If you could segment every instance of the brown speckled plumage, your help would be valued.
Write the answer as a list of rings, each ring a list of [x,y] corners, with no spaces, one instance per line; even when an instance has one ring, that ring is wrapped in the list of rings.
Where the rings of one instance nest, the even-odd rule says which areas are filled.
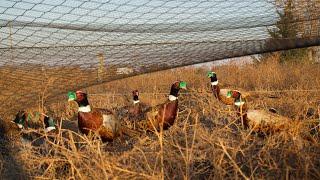
[[[103,109],[95,108],[97,109],[93,109],[89,112],[78,112],[78,123],[79,129],[82,133],[87,134],[91,131],[99,134],[102,140],[105,141],[110,141],[117,137],[121,135],[121,127],[120,122],[113,113],[113,112],[107,109]],[[76,94],[77,98],[75,99],[79,106],[88,106],[89,104],[86,93],[78,92]],[[104,117],[108,119],[107,123],[104,123]]]
[[[141,102],[140,103],[139,97],[139,92],[138,90],[134,90],[132,93],[133,101],[139,101],[139,102],[135,103],[133,103],[130,107],[129,105],[128,112],[129,120],[133,121],[142,120],[140,119],[145,119],[145,111],[151,107],[149,106],[144,103]]]
[[[229,89],[220,89],[220,86],[218,84],[214,85],[211,84],[211,89],[213,94],[215,98],[221,102],[226,105],[233,105],[234,101],[234,98],[230,97],[227,97],[227,92],[231,90]],[[215,73],[211,73],[213,74],[210,74],[209,78],[211,79],[211,83],[215,82],[218,82],[217,75]]]
[[[227,97],[227,92],[231,90],[229,89],[220,89],[219,85],[215,85],[210,87],[212,87],[212,89],[213,93],[216,98],[221,102],[226,105],[233,105],[234,103],[234,98],[230,97]]]
[[[236,90],[232,90],[231,93],[231,97],[234,98],[234,106],[237,112],[237,114],[240,118],[240,119],[242,122],[244,126],[244,127],[248,127],[249,125],[249,123],[247,117],[248,105],[246,100],[245,97],[242,96],[241,92]],[[239,102],[244,102],[244,104],[240,105],[237,106],[235,103],[241,101]]]
[[[154,107],[150,108],[151,109],[146,112],[146,120],[139,123],[140,126],[145,129],[152,131],[154,131],[154,127],[156,130],[160,130],[161,126],[162,126],[165,131],[167,129],[174,124],[177,115],[178,107],[178,99],[175,100],[171,100],[173,101],[168,100],[164,103]],[[177,81],[179,82],[174,82],[171,87],[170,95],[177,97],[178,97],[178,93],[180,89],[179,84],[181,82]]]
[[[163,125],[163,129],[165,130],[167,129],[174,124],[177,115],[178,107],[178,100],[174,100],[176,101],[168,101],[165,103],[155,107],[145,115],[148,121],[148,129],[152,130],[154,129],[153,126],[158,130],[159,130],[161,125]]]
[[[264,110],[248,110],[246,116],[246,118],[248,122],[248,126],[252,128],[253,131],[267,132],[271,132],[278,131],[284,128],[289,124],[290,124],[290,119],[288,118],[272,112]]]

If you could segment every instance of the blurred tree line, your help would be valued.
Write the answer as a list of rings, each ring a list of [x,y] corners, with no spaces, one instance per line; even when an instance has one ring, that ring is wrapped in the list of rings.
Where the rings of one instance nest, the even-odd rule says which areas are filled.
[[[276,9],[276,12],[279,18],[274,27],[268,29],[268,32],[271,38],[268,45],[272,45],[272,39],[290,39],[308,37],[319,36],[320,30],[320,0],[275,0],[274,5]],[[277,58],[280,63],[301,63],[310,62],[312,63],[318,59],[319,57],[316,56],[320,49],[319,47],[308,47],[310,48],[305,48],[288,50],[279,52],[271,53],[266,53],[252,58],[258,62],[262,62],[268,59],[272,56]]]

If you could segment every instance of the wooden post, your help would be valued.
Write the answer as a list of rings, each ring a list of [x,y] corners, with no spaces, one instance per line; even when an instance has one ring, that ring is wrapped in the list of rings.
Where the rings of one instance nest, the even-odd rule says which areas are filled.
[[[10,48],[11,60],[13,63],[13,36],[12,27],[12,23],[10,20],[9,25],[9,34],[10,44]]]
[[[103,78],[104,73],[105,75],[104,61],[105,57],[104,59],[104,55],[103,53],[99,53],[97,56],[99,61],[99,65],[97,74],[98,80],[99,81],[101,81]]]

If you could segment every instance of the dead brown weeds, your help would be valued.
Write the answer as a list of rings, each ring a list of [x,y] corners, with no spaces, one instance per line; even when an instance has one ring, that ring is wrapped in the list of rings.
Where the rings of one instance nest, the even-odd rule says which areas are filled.
[[[41,145],[35,146],[30,143],[25,143],[21,145],[20,141],[13,142],[17,148],[17,158],[23,166],[24,171],[31,177],[41,179],[104,179],[108,178],[131,179],[295,179],[320,179],[319,167],[320,169],[319,127],[309,121],[319,120],[319,92],[311,92],[307,91],[257,92],[262,90],[315,89],[320,89],[320,66],[307,64],[293,65],[283,65],[271,61],[263,64],[241,66],[227,65],[214,68],[223,87],[240,88],[250,92],[251,98],[249,102],[250,108],[268,109],[275,106],[279,114],[292,118],[292,123],[282,131],[270,134],[258,133],[243,129],[237,120],[234,110],[220,103],[210,94],[209,81],[206,77],[206,69],[183,68],[133,77],[85,89],[89,94],[91,104],[95,107],[118,108],[130,103],[130,94],[133,89],[139,89],[141,97],[141,101],[153,105],[163,102],[166,98],[164,93],[168,93],[171,83],[176,80],[183,80],[188,82],[188,91],[179,97],[180,107],[176,123],[169,130],[155,134],[147,134],[138,138],[127,138],[125,144],[118,141],[104,144],[97,138],[84,136],[75,132],[66,130],[53,137],[49,138],[44,133],[40,133],[44,139]],[[47,107],[48,111],[55,114],[55,118],[70,119],[74,116],[76,106],[71,106],[64,102],[56,102]],[[305,135],[312,136],[313,141],[306,140]]]

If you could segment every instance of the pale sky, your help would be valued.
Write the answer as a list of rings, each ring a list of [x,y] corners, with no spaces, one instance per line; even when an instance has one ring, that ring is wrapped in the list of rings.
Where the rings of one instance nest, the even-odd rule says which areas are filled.
[[[181,43],[229,41],[238,42],[264,39],[268,38],[267,27],[273,25],[277,19],[277,15],[272,4],[264,0],[146,0],[94,0],[90,1],[80,0],[0,0],[0,64],[3,64],[3,58],[7,59],[15,56],[11,62],[16,63],[30,62],[60,65],[71,62],[75,64],[81,64],[90,63],[92,59],[96,60],[96,53],[103,51],[110,62],[125,62],[134,54],[143,55],[147,57],[151,52],[153,56],[164,54],[188,52],[191,50],[202,51],[206,50],[200,47],[190,50],[183,46],[179,49],[171,49],[166,47],[155,52],[151,49],[146,50],[134,48],[126,50],[116,47],[134,44]],[[41,53],[34,47],[63,47],[59,50],[47,50]],[[79,47],[86,47],[85,51],[80,52],[68,51],[67,47]],[[11,46],[15,48],[29,47],[27,49],[8,54],[8,50]],[[102,46],[105,48],[94,48]]]
[[[265,26],[272,24],[276,18],[276,14],[273,6],[264,0],[228,0],[200,1],[172,0],[168,1],[156,0],[111,0],[107,1],[97,0],[88,2],[80,0],[0,0],[0,25],[5,27],[1,27],[0,33],[2,34],[0,47],[8,47],[10,38],[9,37],[10,31],[8,22],[11,22],[14,46],[40,46],[75,45],[81,45],[85,42],[90,45],[95,44],[112,44],[128,42],[138,43],[176,41],[189,40],[187,41],[204,40],[218,40],[257,39],[265,38],[267,35]],[[74,28],[82,30],[82,31],[69,30]],[[46,27],[60,27],[58,28],[48,28]],[[24,27],[18,26],[23,23]],[[136,35],[137,32],[144,33]]]
[[[68,24],[70,23],[79,24],[145,24],[174,23],[207,22],[213,21],[214,22],[231,21],[235,22],[240,19],[246,19],[263,22],[268,21],[274,17],[274,9],[273,5],[265,0],[201,0],[194,1],[180,0],[96,0],[92,1],[74,0],[0,0],[0,6],[1,20],[36,22],[63,23]]]

